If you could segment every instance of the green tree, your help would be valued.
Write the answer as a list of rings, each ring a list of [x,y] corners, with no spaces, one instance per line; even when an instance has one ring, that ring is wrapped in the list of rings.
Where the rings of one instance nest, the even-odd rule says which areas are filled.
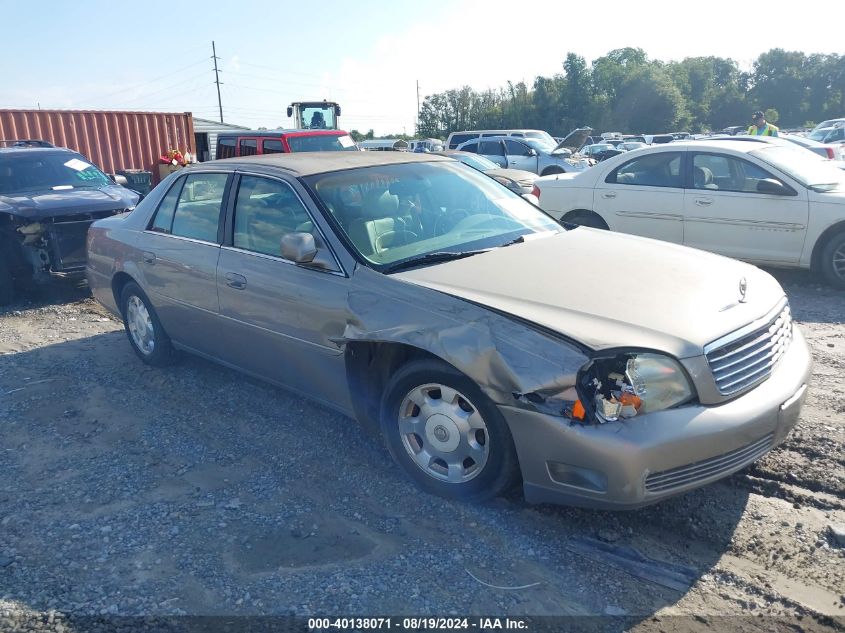
[[[643,66],[630,73],[618,89],[617,106],[612,119],[623,129],[643,133],[669,132],[684,126],[687,121],[684,97],[666,72],[658,67]]]

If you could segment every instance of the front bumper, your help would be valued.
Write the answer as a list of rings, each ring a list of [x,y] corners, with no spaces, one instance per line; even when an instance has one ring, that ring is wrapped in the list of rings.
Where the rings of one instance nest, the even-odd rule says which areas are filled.
[[[526,501],[534,503],[557,503],[607,509],[628,509],[650,504],[713,482],[747,466],[783,441],[797,422],[810,379],[812,360],[806,343],[796,326],[792,343],[768,380],[738,398],[717,406],[695,405],[653,413],[626,421],[595,426],[572,425],[570,420],[516,407],[500,406],[513,436],[522,471]]]

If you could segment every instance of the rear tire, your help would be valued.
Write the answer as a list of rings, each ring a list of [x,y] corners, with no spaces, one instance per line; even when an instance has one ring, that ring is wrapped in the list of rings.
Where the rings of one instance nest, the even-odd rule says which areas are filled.
[[[426,491],[448,498],[478,501],[489,499],[506,491],[518,478],[518,462],[512,438],[506,422],[499,410],[471,379],[442,361],[433,359],[412,362],[402,367],[393,375],[384,392],[381,408],[381,429],[391,455],[408,476]]]
[[[174,350],[170,340],[163,328],[151,303],[140,287],[134,282],[128,282],[122,290],[120,306],[126,333],[132,348],[142,361],[149,365],[160,367],[172,364],[175,360]]]
[[[15,295],[14,281],[11,270],[2,255],[0,253],[0,306],[8,305],[13,302]]]
[[[562,221],[572,224],[605,230],[610,229],[601,217],[594,213],[585,211],[577,211],[562,218]]]
[[[542,171],[541,176],[555,175],[565,173],[563,169],[559,167],[550,167]]]
[[[820,270],[828,284],[838,289],[845,289],[845,231],[840,231],[832,236],[827,242],[821,252],[820,261]]]

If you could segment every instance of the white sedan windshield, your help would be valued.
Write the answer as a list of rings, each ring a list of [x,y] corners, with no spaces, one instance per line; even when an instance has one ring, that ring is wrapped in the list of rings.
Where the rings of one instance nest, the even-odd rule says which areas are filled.
[[[818,191],[831,191],[845,188],[845,171],[832,166],[829,161],[819,160],[811,154],[796,151],[788,147],[768,146],[763,148],[752,151],[751,155],[781,170],[805,186]]]

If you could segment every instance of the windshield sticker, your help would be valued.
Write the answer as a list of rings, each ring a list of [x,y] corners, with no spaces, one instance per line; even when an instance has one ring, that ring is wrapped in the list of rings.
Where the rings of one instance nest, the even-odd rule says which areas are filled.
[[[57,185],[59,186],[54,186],[53,185],[52,190],[56,191],[61,190],[70,190],[74,188],[72,185]]]
[[[82,171],[91,167],[92,165],[82,160],[75,158],[64,163],[64,166],[68,167],[77,171]]]
[[[355,144],[353,140],[350,136],[346,135],[338,137],[338,141],[343,148],[347,148],[351,147]]]

